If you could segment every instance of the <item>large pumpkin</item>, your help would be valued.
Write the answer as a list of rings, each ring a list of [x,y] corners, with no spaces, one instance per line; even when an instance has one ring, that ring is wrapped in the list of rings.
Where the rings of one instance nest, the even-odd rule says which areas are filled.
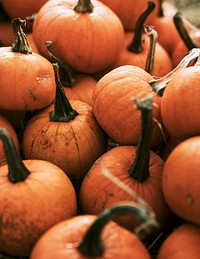
[[[6,128],[0,128],[0,138],[3,143],[7,160],[7,164],[0,168],[0,210],[1,220],[0,243],[0,251],[8,255],[17,256],[28,256],[35,243],[42,234],[55,224],[76,214],[76,198],[75,191],[69,179],[61,169],[53,164],[46,161],[36,160],[21,160],[20,156],[17,153],[11,137],[5,129]]]
[[[21,27],[26,21],[16,18],[12,22],[14,33],[14,42],[12,47],[0,47],[0,89],[1,93],[0,98],[0,109],[11,110],[17,110],[30,111],[43,108],[48,105],[54,100],[56,87],[53,67],[51,63],[44,57],[36,53],[32,52],[25,35]]]
[[[99,1],[94,0],[91,2],[86,0],[82,1],[72,0],[53,0],[47,2],[38,12],[33,25],[33,34],[36,45],[42,55],[47,56],[47,52],[45,46],[45,41],[52,41],[54,48],[54,54],[59,58],[64,60],[74,71],[89,73],[94,73],[107,68],[115,62],[123,46],[124,38],[124,32],[122,24],[118,17],[106,6]]]

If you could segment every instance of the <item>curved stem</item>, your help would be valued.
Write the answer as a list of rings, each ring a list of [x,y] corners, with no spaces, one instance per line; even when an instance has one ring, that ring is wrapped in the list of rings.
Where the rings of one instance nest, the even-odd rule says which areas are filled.
[[[189,34],[184,25],[183,18],[182,19],[182,14],[179,12],[177,12],[174,16],[173,21],[174,19],[174,23],[179,34],[181,38],[185,44],[185,45],[188,49],[189,50],[190,50],[197,47],[195,43],[192,40]]]
[[[11,25],[12,23],[12,27],[14,38],[14,42],[11,47],[12,51],[15,52],[19,52],[25,54],[32,54],[32,50],[25,35],[21,26],[25,24],[26,22],[26,21],[19,18],[15,18],[14,20],[13,18]]]
[[[136,152],[136,155],[133,163],[130,168],[129,173],[131,177],[139,181],[140,182],[142,182],[149,177],[149,171],[150,149],[150,145],[152,133],[152,112],[153,104],[152,100],[153,98],[156,94],[154,93],[149,95],[145,98],[141,100],[133,99],[141,113],[141,133]]]
[[[70,103],[65,94],[65,92],[59,78],[59,67],[57,63],[54,63],[53,66],[55,72],[56,86],[56,95],[54,105],[54,110],[51,111],[50,116],[50,121],[64,122],[68,122],[74,119],[78,114],[78,112],[73,109]]]
[[[149,49],[146,62],[145,71],[152,75],[153,75],[154,69],[154,61],[156,45],[157,37],[158,36],[156,31],[150,26],[145,26],[145,32],[150,38],[150,42]]]
[[[61,79],[61,83],[65,85],[65,86],[70,88],[74,85],[75,81],[74,74],[73,70],[62,60],[58,58],[54,55],[53,56],[52,49],[52,42],[50,41],[46,41],[45,44],[46,47],[48,52],[51,63],[57,63],[59,65],[59,69],[62,69],[63,73],[63,78]]]
[[[13,140],[5,128],[0,128],[0,138],[3,144],[3,146],[6,157],[8,168],[8,177],[9,181],[13,183],[17,183],[23,181],[27,178],[30,173],[30,172],[25,166],[18,154],[15,147]]]
[[[157,222],[156,222],[154,213],[145,209],[141,206],[140,205],[133,202],[128,202],[126,203],[120,203],[109,208],[104,210],[102,213],[100,213],[98,217],[90,227],[86,233],[82,241],[77,248],[80,253],[86,256],[91,257],[95,257],[100,256],[104,254],[104,245],[101,239],[101,234],[103,230],[103,229],[110,220],[112,220],[118,216],[123,215],[132,215],[136,218],[141,222],[141,225],[137,228],[136,228],[135,232],[139,234],[140,231],[153,226],[153,227],[157,227]]]
[[[93,6],[90,0],[79,0],[78,3],[74,8],[74,9],[76,12],[85,13],[92,12],[93,10]]]
[[[194,61],[195,59],[199,57],[200,53],[200,48],[193,48],[193,49],[189,51],[189,54],[185,56],[175,68],[166,75],[161,78],[150,81],[149,83],[153,89],[157,94],[162,95],[163,91],[168,83],[173,77],[175,74],[184,69],[188,66],[190,62]]]
[[[149,3],[148,1],[148,6],[146,10],[141,14],[137,21],[136,25],[133,39],[131,43],[129,44],[128,49],[131,52],[135,53],[139,53],[143,51],[142,42],[142,36],[144,27],[144,23],[149,14],[154,10],[155,6],[156,6],[154,2],[150,1]]]
[[[156,16],[160,17],[164,17],[163,5],[162,7],[163,3],[163,0],[159,0],[158,3],[158,15]]]

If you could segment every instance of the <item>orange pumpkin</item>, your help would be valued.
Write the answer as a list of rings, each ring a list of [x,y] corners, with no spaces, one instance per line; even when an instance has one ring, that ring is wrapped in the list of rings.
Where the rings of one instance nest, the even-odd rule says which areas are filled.
[[[179,63],[184,56],[188,54],[188,53],[191,49],[200,47],[200,37],[199,32],[189,27],[188,22],[188,21],[183,18],[181,13],[179,12],[175,14],[174,18],[174,22],[178,32],[181,38],[177,43],[172,53],[172,61],[174,68]]]
[[[146,70],[148,72],[153,76],[161,77],[171,71],[172,67],[172,63],[170,58],[167,52],[157,41],[157,36],[153,38],[153,44],[151,38],[149,40],[149,33],[144,33],[145,28],[144,24],[146,21],[147,17],[151,14],[155,7],[155,2],[150,1],[145,9],[138,18],[134,32],[127,31],[125,34],[124,46],[122,50],[116,63],[110,67],[105,71],[101,71],[101,73],[94,74],[96,78],[99,79],[104,75],[113,69],[123,65],[134,65]],[[151,51],[153,52],[152,59],[153,67],[152,73],[146,69],[146,64],[149,57],[148,56]]]
[[[0,109],[11,110],[23,110],[25,111],[30,110],[34,110],[43,108],[48,105],[54,100],[56,87],[55,81],[54,72],[52,65],[47,59],[36,53],[32,52],[29,45],[25,35],[22,30],[21,26],[26,21],[19,19],[21,18],[17,18],[12,21],[12,23],[14,34],[15,39],[12,47],[0,47],[0,80],[1,82],[0,87],[1,91],[0,100]]]
[[[77,100],[72,100],[69,102],[66,96],[59,78],[57,65],[54,65],[57,83],[57,91],[55,101],[55,103],[44,109],[36,113],[29,121],[25,128],[22,143],[23,153],[26,158],[33,159],[43,159],[51,162],[62,168],[71,179],[77,189],[81,182],[83,177],[90,167],[93,162],[102,154],[106,151],[106,139],[104,133],[94,117],[91,106],[84,102]]]
[[[18,153],[20,153],[20,150],[18,137],[15,131],[15,130],[12,125],[1,113],[0,111],[0,128],[5,128],[11,136],[13,140],[15,147]],[[5,155],[4,150],[2,143],[0,143],[0,167],[5,164],[7,163]]]
[[[197,62],[197,65],[191,66],[188,67],[175,74],[166,87],[163,94],[161,101],[161,115],[163,123],[165,127],[170,134],[178,139],[182,140],[192,136],[200,134],[200,115],[199,111],[200,107],[200,68]]]
[[[74,0],[55,0],[51,1],[48,1],[38,12],[34,21],[33,28],[33,34],[36,45],[41,54],[47,57],[47,51],[45,47],[45,41],[52,41],[54,46],[53,54],[65,62],[74,70],[78,72],[89,73],[94,73],[105,69],[116,62],[124,41],[124,32],[122,24],[119,18],[106,6],[99,1],[92,2],[89,0],[80,1]]]
[[[112,138],[117,143],[125,145],[136,144],[138,141],[140,133],[140,113],[136,107],[132,104],[131,98],[136,97],[144,97],[154,91],[149,83],[154,78],[143,69],[135,66],[125,65],[114,69],[102,77],[97,83],[93,93],[93,112],[98,122],[110,138]],[[161,141],[162,137],[160,129],[155,121],[154,122],[152,141],[152,145],[154,145]],[[159,95],[154,98],[155,106],[153,110],[153,116],[155,120],[159,121],[160,115],[160,103],[161,99]]]
[[[125,1],[117,0],[111,0],[113,1],[107,0],[101,0],[101,2],[103,2],[105,4],[112,10],[116,13],[122,22],[123,25],[125,30],[127,31],[132,30],[130,31],[135,30],[136,20],[137,22],[138,18],[143,11],[146,7],[149,1],[150,0],[143,0],[139,1],[135,0],[123,0]],[[156,17],[156,15],[158,8],[157,6],[158,0],[153,1],[156,3],[156,8],[151,14],[148,18],[147,23],[151,25],[151,21]]]
[[[199,173],[200,159],[200,136],[196,136],[187,139],[179,143],[173,150],[168,157],[165,163],[163,174],[163,178],[162,183],[164,195],[167,202],[169,206],[175,214],[184,219],[195,223],[200,224],[200,191],[199,187],[200,183]]]
[[[7,160],[7,164],[0,168],[0,208],[1,220],[0,243],[0,251],[8,255],[17,256],[28,256],[36,242],[42,234],[55,224],[76,214],[76,198],[75,191],[69,179],[61,169],[53,164],[46,161],[38,160],[21,160],[16,151],[12,138],[4,128],[0,128],[0,138],[3,144]]]
[[[129,259],[133,258],[150,259],[150,255],[144,245],[136,235],[126,230],[110,220],[122,214],[131,214],[132,219],[136,217],[141,223],[139,224],[146,224],[146,228],[154,226],[155,220],[153,217],[152,226],[150,222],[151,218],[150,215],[146,212],[144,208],[136,207],[134,203],[121,203],[103,211],[100,215],[96,216],[92,215],[80,215],[68,220],[66,220],[56,225],[46,232],[38,241],[31,254],[30,259],[56,259],[75,258],[79,259],[92,258],[106,259],[123,258]]]
[[[195,259],[199,259],[200,251],[200,227],[197,225],[189,223],[186,222],[174,230],[164,241],[161,245],[160,249],[159,250],[157,259],[188,259],[186,258]]]
[[[80,206],[83,213],[94,214],[100,213],[103,209],[108,208],[115,203],[125,201],[140,200],[136,197],[139,197],[145,201],[151,208],[155,212],[156,218],[160,226],[159,230],[166,228],[169,224],[172,215],[165,201],[162,191],[162,177],[164,162],[156,153],[150,150],[150,146],[152,127],[152,104],[150,100],[153,96],[149,96],[141,100],[138,100],[138,109],[140,109],[142,114],[142,129],[140,139],[138,146],[121,146],[115,147],[106,152],[95,162],[86,175],[81,186],[79,197],[80,197]],[[135,222],[131,221],[126,217],[117,221],[118,223],[131,230],[133,230]],[[155,233],[154,232],[150,238],[155,237]],[[132,191],[135,195],[130,195]]]

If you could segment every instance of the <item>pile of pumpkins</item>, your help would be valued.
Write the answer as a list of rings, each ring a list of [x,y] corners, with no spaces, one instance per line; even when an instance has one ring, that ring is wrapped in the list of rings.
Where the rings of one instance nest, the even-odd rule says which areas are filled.
[[[0,0],[0,177],[0,250],[6,257],[38,259],[91,258],[133,258],[148,259],[153,258],[151,250],[156,240],[163,240],[157,249],[156,258],[160,259],[199,258],[200,250],[200,70],[200,30],[196,27],[168,1],[106,0],[14,0]]]

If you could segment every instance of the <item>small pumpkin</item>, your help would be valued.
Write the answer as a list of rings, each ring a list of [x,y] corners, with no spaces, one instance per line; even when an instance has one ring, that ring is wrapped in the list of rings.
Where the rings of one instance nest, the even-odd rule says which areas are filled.
[[[132,218],[137,218],[142,226],[145,225],[144,230],[145,231],[149,230],[156,226],[155,219],[141,206],[137,206],[133,203],[129,202],[130,203],[120,203],[113,206],[108,209],[105,209],[102,213],[97,216],[93,215],[80,215],[68,220],[66,220],[56,225],[47,231],[38,241],[31,254],[30,259],[54,259],[75,258],[79,259],[88,258],[106,258],[113,259],[117,257],[121,259],[125,258],[129,259],[130,258],[150,259],[150,255],[144,245],[139,239],[139,236],[135,229],[135,233],[129,232],[112,221],[116,216],[130,214]]]
[[[113,11],[99,1],[81,0],[83,1],[71,0],[55,0],[46,2],[36,15],[33,26],[33,34],[36,45],[41,54],[47,57],[47,51],[45,47],[45,41],[52,41],[54,45],[53,54],[68,64],[75,72],[90,73],[94,73],[105,69],[117,61],[117,59],[124,42],[124,30],[121,21]]]
[[[162,186],[165,199],[168,205],[174,213],[185,220],[190,221],[197,224],[200,224],[200,191],[199,187],[200,183],[199,173],[200,159],[200,136],[196,136],[187,139],[179,143],[173,150],[168,157],[165,163],[163,174]]]
[[[29,121],[25,128],[22,141],[22,147],[23,153],[26,159],[43,159],[51,162],[62,168],[71,179],[77,188],[80,184],[85,174],[88,170],[93,162],[102,154],[105,152],[107,144],[105,134],[97,122],[93,114],[91,105],[78,100],[73,100],[69,101],[64,91],[59,78],[58,64],[54,64],[57,88],[55,103],[42,110],[35,113]]]
[[[21,26],[26,22],[18,17],[12,21],[12,24],[14,36],[14,42],[11,47],[0,47],[0,82],[1,80],[0,88],[1,92],[0,99],[0,109],[8,110],[29,111],[40,109],[48,105],[54,100],[56,87],[54,73],[51,63],[47,59],[36,53],[32,52]]]
[[[186,222],[185,222],[175,229],[174,230],[164,241],[161,245],[161,246],[158,252],[158,259],[185,259],[189,258],[193,259],[197,259],[199,258],[200,250],[200,228],[198,225]],[[181,249],[180,247],[181,244]]]
[[[12,139],[10,135],[5,128],[0,128],[0,138],[3,144],[7,160],[7,164],[1,167],[0,168],[0,210],[1,220],[0,243],[0,251],[8,255],[15,256],[29,256],[30,253],[34,245],[41,235],[51,227],[61,221],[76,215],[76,194],[71,182],[64,172],[58,167],[50,162],[39,160],[22,160],[17,152]]]

